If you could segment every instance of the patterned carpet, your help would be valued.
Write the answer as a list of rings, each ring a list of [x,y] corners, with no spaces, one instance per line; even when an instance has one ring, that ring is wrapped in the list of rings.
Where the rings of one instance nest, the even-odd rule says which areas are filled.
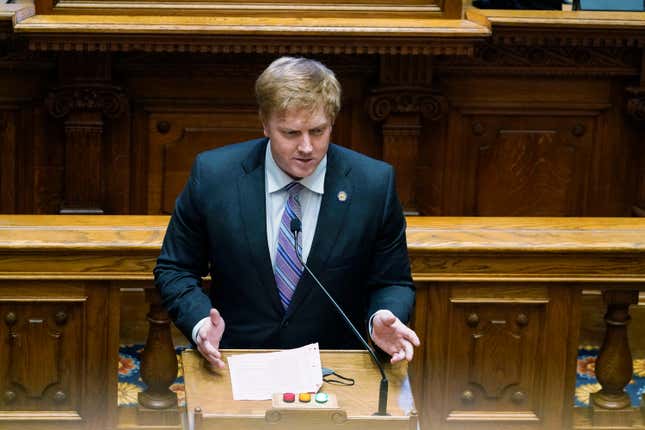
[[[139,375],[140,363],[140,355],[144,345],[122,345],[119,354],[119,365],[118,402],[119,406],[135,406],[137,402],[137,393],[144,389],[145,385],[141,380]],[[598,355],[598,347],[590,346],[581,346],[578,352],[576,387],[574,402],[576,407],[587,407],[589,403],[589,394],[600,389],[594,373],[596,359]],[[626,389],[632,400],[632,406],[640,406],[640,397],[645,391],[645,358],[634,359],[634,372],[633,377]],[[171,389],[177,393],[180,406],[185,406],[183,371],[179,355],[185,347],[179,347],[175,350],[178,356],[179,368],[177,378]]]
[[[596,392],[601,388],[596,379],[595,374],[595,365],[599,350],[596,346],[581,346],[578,351],[577,363],[576,386],[575,397],[574,402],[576,407],[585,407],[589,406],[589,399],[590,393]],[[626,392],[630,395],[632,404],[635,407],[640,406],[640,397],[645,391],[645,359],[641,358],[634,358],[633,363],[634,372],[630,382],[626,388]]]
[[[140,344],[122,345],[119,351],[118,378],[118,406],[136,406],[138,393],[146,388],[145,384],[140,377],[140,356],[144,345]],[[177,394],[180,408],[185,406],[185,399],[183,369],[180,354],[186,347],[182,346],[175,349],[179,366],[176,382],[169,388]]]

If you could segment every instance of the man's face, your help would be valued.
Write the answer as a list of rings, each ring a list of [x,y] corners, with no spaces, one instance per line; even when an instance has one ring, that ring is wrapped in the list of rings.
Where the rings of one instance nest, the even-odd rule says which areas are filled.
[[[311,175],[325,155],[329,146],[332,123],[321,107],[313,111],[293,109],[280,113],[275,113],[263,121],[264,135],[270,139],[270,143],[272,155],[278,166],[286,173],[294,179],[300,179]]]

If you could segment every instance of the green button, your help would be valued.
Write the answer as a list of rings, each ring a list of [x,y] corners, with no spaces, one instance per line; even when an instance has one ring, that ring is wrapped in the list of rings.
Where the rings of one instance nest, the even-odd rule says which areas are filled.
[[[318,403],[326,403],[328,400],[328,395],[325,393],[317,393],[315,397],[315,401]]]

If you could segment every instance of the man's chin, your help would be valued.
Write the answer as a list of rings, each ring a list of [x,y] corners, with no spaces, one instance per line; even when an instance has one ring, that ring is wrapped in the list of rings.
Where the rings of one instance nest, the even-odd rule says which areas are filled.
[[[315,167],[314,169],[293,169],[286,173],[295,180],[299,180],[311,175],[315,171]]]

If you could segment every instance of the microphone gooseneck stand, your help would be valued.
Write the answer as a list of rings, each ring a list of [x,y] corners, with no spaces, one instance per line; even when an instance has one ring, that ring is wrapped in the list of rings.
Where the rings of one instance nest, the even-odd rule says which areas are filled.
[[[378,410],[374,415],[383,416],[387,416],[388,381],[384,369],[377,357],[373,349],[360,334],[354,325],[350,320],[337,302],[333,298],[323,285],[304,262],[298,250],[298,233],[302,231],[301,222],[297,217],[291,220],[290,229],[294,236],[294,244],[296,256],[305,269],[334,306],[336,310],[356,337],[367,350],[375,364],[376,364],[381,374],[381,378],[379,391]]]

